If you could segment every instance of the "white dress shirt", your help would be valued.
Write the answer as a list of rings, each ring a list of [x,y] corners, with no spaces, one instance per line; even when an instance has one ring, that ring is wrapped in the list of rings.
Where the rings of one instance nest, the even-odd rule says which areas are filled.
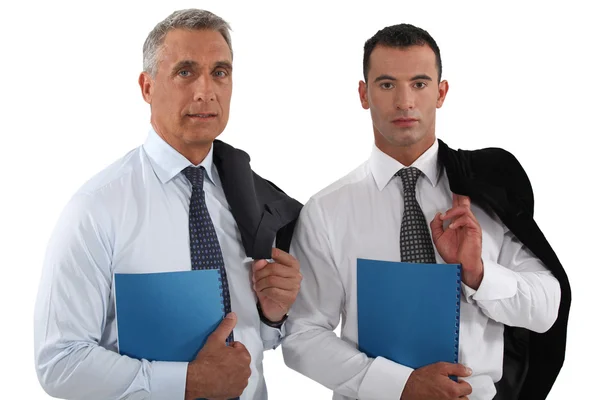
[[[400,229],[403,210],[402,179],[393,175],[404,166],[374,146],[370,159],[348,175],[313,196],[302,210],[291,247],[291,253],[299,260],[304,278],[300,293],[290,313],[287,328],[288,334],[283,343],[283,352],[287,365],[333,390],[335,399],[399,400],[412,369],[380,357],[370,358],[357,349],[357,317],[356,262],[360,258],[400,261]],[[474,387],[470,400],[490,400],[496,394],[494,383],[501,378],[502,372],[504,324],[543,333],[551,327],[557,316],[560,297],[559,283],[545,267],[502,223],[496,215],[473,204],[471,209],[482,227],[484,278],[477,292],[463,284],[459,338],[459,362],[473,369],[472,376],[465,379]],[[428,222],[439,212],[444,212],[452,207],[452,196],[445,171],[437,163],[438,141],[412,164],[423,172],[416,185],[416,197]],[[341,339],[333,332],[342,315]],[[436,262],[444,262],[436,250]]]
[[[146,399],[183,400],[186,382],[187,362],[150,362],[119,355],[115,316],[113,274],[191,270],[189,242],[189,205],[191,194],[191,184],[181,171],[192,164],[151,130],[145,143],[132,151],[87,182],[72,198],[61,215],[48,247],[35,312],[35,360],[38,377],[45,390],[52,396],[71,399]],[[231,306],[238,319],[234,332],[235,340],[242,342],[250,352],[252,374],[241,400],[266,400],[267,394],[262,368],[263,350],[273,348],[281,340],[281,332],[260,322],[251,281],[251,260],[245,256],[240,234],[223,191],[217,169],[213,164],[213,147],[201,164],[206,169],[204,188],[207,206],[222,249],[231,293]]]

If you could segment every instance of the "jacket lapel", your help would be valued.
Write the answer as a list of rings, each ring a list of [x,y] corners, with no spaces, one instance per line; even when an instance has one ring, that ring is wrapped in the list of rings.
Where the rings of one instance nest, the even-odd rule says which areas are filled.
[[[240,231],[243,245],[247,256],[250,256],[253,243],[253,238],[259,223],[261,216],[261,212],[254,186],[254,182],[251,169],[249,164],[250,158],[248,154],[240,150],[234,148],[220,141],[214,140],[214,163],[219,173],[225,195],[229,204],[231,211]]]

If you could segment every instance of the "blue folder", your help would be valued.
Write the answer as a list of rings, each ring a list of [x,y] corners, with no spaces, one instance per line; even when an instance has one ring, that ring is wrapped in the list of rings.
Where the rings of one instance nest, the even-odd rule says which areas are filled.
[[[115,274],[115,294],[119,353],[133,358],[154,361],[178,361],[189,362],[195,359],[198,352],[204,345],[208,336],[215,330],[224,317],[224,311],[220,287],[220,278],[218,270],[196,270],[177,272],[124,274],[120,273]]]
[[[460,315],[461,267],[456,264],[428,264],[381,261],[364,259],[357,259],[358,343],[359,349],[370,357],[380,356],[413,369],[441,361],[452,363],[458,363],[458,348]]]

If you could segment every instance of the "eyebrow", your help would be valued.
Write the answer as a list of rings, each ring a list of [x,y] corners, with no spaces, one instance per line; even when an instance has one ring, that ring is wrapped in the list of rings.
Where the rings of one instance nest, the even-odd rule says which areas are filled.
[[[389,75],[379,75],[374,81],[374,83],[384,80],[387,80],[396,81],[397,79]]]
[[[183,60],[179,62],[173,67],[173,71],[177,71],[185,67],[196,68],[200,65],[195,61],[191,60]],[[220,61],[217,61],[214,66],[214,68],[220,68],[218,67],[224,68],[230,70],[232,70],[232,66],[231,62],[224,60]]]
[[[177,71],[182,68],[187,67],[197,67],[198,65],[198,63],[194,61],[190,60],[183,60],[179,62],[173,67],[173,71]]]
[[[389,75],[384,74],[377,77],[374,81],[374,83],[384,80],[397,81],[397,79]],[[425,80],[432,81],[433,79],[427,75],[425,74],[421,74],[415,76],[410,79],[410,81],[421,80]]]
[[[231,71],[232,70],[232,66],[231,62],[227,61],[219,61],[215,63],[215,68],[221,67],[227,69]]]
[[[422,75],[417,75],[411,78],[411,81],[420,80],[425,80],[432,81],[433,79],[427,75],[425,74],[420,74]]]

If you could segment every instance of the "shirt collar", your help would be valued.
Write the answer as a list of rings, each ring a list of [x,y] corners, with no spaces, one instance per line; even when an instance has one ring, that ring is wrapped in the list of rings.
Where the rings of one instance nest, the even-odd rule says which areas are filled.
[[[193,165],[189,160],[171,146],[158,135],[153,128],[150,128],[148,135],[143,147],[151,162],[154,171],[163,184],[169,181],[184,169],[189,166],[204,167],[207,176],[211,183],[215,184],[214,176],[213,151],[213,147],[212,143],[207,155],[201,163],[197,165]]]
[[[378,188],[381,192],[399,170],[407,167],[382,151],[374,144],[369,161],[370,169]],[[437,158],[439,145],[436,139],[433,145],[422,154],[411,166],[418,168],[428,180],[434,188],[437,185],[440,174]]]

